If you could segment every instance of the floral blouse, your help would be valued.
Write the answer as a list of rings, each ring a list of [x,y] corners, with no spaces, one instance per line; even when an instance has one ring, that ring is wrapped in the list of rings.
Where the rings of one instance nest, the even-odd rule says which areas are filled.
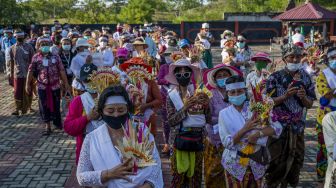
[[[46,87],[51,87],[52,90],[55,90],[60,89],[60,84],[61,72],[64,72],[64,67],[59,56],[57,55],[53,55],[49,54],[46,58],[45,60],[44,60],[44,56],[39,52],[33,56],[31,65],[29,67],[29,72],[33,72],[34,77],[35,75],[38,82],[38,88],[44,90],[48,88]],[[48,66],[44,65],[43,61],[46,61],[47,61],[47,65]]]
[[[232,125],[232,123],[224,121],[224,116],[228,113],[224,111],[228,111],[234,121],[238,123],[244,123],[252,117],[252,113],[249,109],[249,102],[245,102],[245,103],[241,112],[239,112],[232,106],[227,107],[219,113],[219,132],[223,145],[225,149],[223,153],[222,160],[222,164],[225,170],[240,181],[242,181],[245,175],[247,168],[250,167],[256,181],[260,179],[264,176],[268,165],[263,165],[256,162],[250,159],[247,166],[243,166],[240,162],[240,157],[237,153],[237,151],[241,151],[249,144],[247,139],[249,135],[255,134],[256,130],[253,130],[245,134],[243,138],[241,138],[240,142],[236,144],[233,143],[233,136],[230,130],[230,127],[237,127],[237,125]],[[275,133],[274,137],[279,137],[282,131],[282,125],[278,122],[271,122],[270,126],[274,129]],[[258,139],[257,144],[254,144],[255,152],[259,150],[262,146],[266,146],[267,141],[269,137],[263,137]],[[243,118],[243,122],[241,121],[241,117]]]

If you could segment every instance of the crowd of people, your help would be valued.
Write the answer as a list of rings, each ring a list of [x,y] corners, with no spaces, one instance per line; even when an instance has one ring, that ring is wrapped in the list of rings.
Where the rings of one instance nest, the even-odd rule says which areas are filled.
[[[148,24],[133,28],[127,24],[117,24],[115,32],[111,32],[111,28],[105,26],[100,30],[85,30],[55,21],[53,28],[43,27],[41,34],[32,27],[29,35],[18,28],[6,28],[0,33],[1,52],[5,58],[5,72],[8,77],[8,82],[14,89],[15,109],[11,115],[18,116],[33,112],[32,103],[33,98],[38,99],[39,111],[45,129],[41,134],[46,137],[61,130],[76,138],[76,154],[77,178],[80,186],[92,186],[158,188],[165,187],[162,175],[160,153],[170,157],[172,175],[171,188],[202,188],[203,176],[206,187],[212,188],[283,187],[298,185],[300,172],[303,166],[305,149],[304,134],[306,123],[307,111],[317,99],[315,88],[319,95],[316,130],[318,137],[318,152],[316,156],[316,173],[320,187],[336,187],[336,90],[336,48],[331,48],[324,53],[315,45],[306,46],[298,31],[289,42],[282,46],[281,61],[274,62],[267,52],[252,52],[247,43],[248,39],[243,35],[236,35],[231,31],[227,30],[222,33],[220,42],[222,58],[220,62],[213,62],[211,46],[215,41],[208,23],[203,24],[193,43],[187,39],[180,38],[176,33],[165,28]],[[137,141],[127,142],[133,146],[128,149],[121,140],[134,138],[128,127],[135,126]],[[160,152],[157,147],[154,138],[163,136],[164,144]],[[161,125],[163,129],[163,135],[158,135],[157,129]],[[318,66],[319,62],[327,66],[320,70]],[[63,121],[62,112],[66,116]]]

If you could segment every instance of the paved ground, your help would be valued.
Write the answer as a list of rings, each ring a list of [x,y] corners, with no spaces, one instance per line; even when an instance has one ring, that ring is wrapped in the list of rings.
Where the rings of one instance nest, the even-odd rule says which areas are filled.
[[[12,88],[8,87],[3,74],[0,74],[0,188],[11,187],[75,187],[74,171],[75,149],[75,142],[73,138],[61,132],[55,133],[48,137],[42,137],[41,132],[43,128],[40,123],[38,113],[27,115],[20,118],[14,117],[10,115],[14,106],[12,98]],[[306,148],[304,169],[301,172],[301,187],[316,187],[315,166],[316,144],[316,136],[314,126],[316,111],[316,104],[313,109],[308,112],[308,117],[309,123],[306,130]],[[168,187],[171,178],[168,158],[162,155],[162,165],[166,187]],[[157,138],[157,142],[160,151],[162,144],[162,132],[160,129]],[[270,48],[268,46],[254,48],[255,49],[262,49],[266,51]],[[36,101],[34,101],[34,108],[37,109]]]

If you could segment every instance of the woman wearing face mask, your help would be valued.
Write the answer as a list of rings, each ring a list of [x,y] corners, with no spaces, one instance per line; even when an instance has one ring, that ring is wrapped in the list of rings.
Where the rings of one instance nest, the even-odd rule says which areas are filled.
[[[317,163],[317,170],[318,180],[323,183],[327,167],[327,152],[325,148],[325,144],[324,139],[322,125],[322,120],[327,113],[334,111],[336,111],[336,91],[335,93],[336,87],[336,48],[330,48],[327,53],[328,61],[329,62],[328,67],[321,72],[317,78],[316,83],[317,81],[317,90],[321,96],[320,101],[320,108],[317,109],[317,122],[316,129],[318,137],[318,152],[316,157]]]
[[[168,154],[170,151],[169,135],[170,131],[170,127],[168,123],[167,115],[167,111],[166,104],[167,96],[170,84],[165,78],[165,77],[169,72],[169,67],[172,62],[173,64],[173,61],[171,57],[172,53],[176,53],[179,49],[172,47],[168,48],[162,55],[160,64],[161,64],[158,76],[158,85],[160,85],[161,86],[160,91],[163,103],[162,104],[161,112],[162,116],[162,123],[164,130],[164,146],[162,150],[162,153]]]
[[[69,85],[71,85],[73,77],[73,74],[70,68],[71,62],[73,58],[73,55],[71,51],[72,45],[71,46],[71,41],[70,39],[66,37],[67,38],[62,38],[61,43],[61,48],[59,52],[59,55],[63,64],[65,70],[66,70],[68,82],[69,82]]]
[[[218,116],[220,111],[225,108],[229,106],[228,98],[225,86],[225,81],[230,77],[234,75],[242,75],[242,73],[236,68],[220,64],[209,70],[204,73],[203,79],[206,86],[211,89],[212,97],[209,104],[211,113],[211,124],[206,125],[207,132],[207,136],[205,150],[204,161],[205,183],[206,187],[226,188],[225,184],[224,169],[221,164],[221,158],[224,148],[222,144],[219,136],[218,125]]]
[[[288,45],[283,48],[282,56],[286,66],[285,68],[271,74],[268,78],[266,84],[266,92],[273,100],[275,104],[273,108],[273,120],[278,121],[282,124],[283,128],[281,139],[270,139],[268,148],[269,148],[272,158],[266,178],[266,184],[270,187],[276,187],[280,184],[286,188],[288,184],[294,187],[298,185],[300,170],[302,168],[304,160],[304,130],[306,122],[305,118],[307,109],[312,107],[313,102],[316,98],[314,85],[310,77],[305,70],[301,69],[302,49],[296,46]]]
[[[74,78],[72,82],[73,92],[73,96],[77,96],[83,93],[84,93],[85,89],[83,85],[79,79],[80,75],[80,71],[82,66],[87,63],[92,63],[92,57],[88,49],[91,45],[87,42],[87,40],[83,38],[79,38],[76,42],[76,44],[75,48],[77,51],[77,52],[76,56],[72,59],[70,67],[70,69],[74,76]]]
[[[83,141],[85,135],[89,133],[95,129],[101,124],[97,120],[99,115],[95,109],[95,104],[94,100],[98,97],[98,93],[90,88],[88,84],[91,81],[87,78],[91,75],[93,71],[97,71],[97,67],[92,64],[85,64],[81,69],[80,75],[80,79],[85,87],[86,92],[79,96],[75,97],[71,102],[69,106],[69,111],[65,119],[64,124],[64,131],[72,136],[76,136],[76,165],[78,162],[79,156]]]
[[[248,89],[248,93],[250,97],[252,94],[252,87],[256,87],[257,85],[258,84],[266,80],[268,76],[268,72],[267,67],[268,64],[272,63],[272,61],[269,56],[269,54],[262,52],[258,52],[250,59],[255,62],[255,70],[249,73],[246,78],[246,86]]]
[[[62,123],[60,109],[60,92],[61,84],[60,80],[64,85],[64,87],[69,93],[71,89],[69,85],[63,65],[59,56],[50,53],[50,49],[51,41],[46,38],[40,40],[40,43],[38,44],[39,50],[32,58],[32,63],[30,64],[27,78],[26,89],[27,93],[32,93],[32,82],[33,78],[37,80],[39,101],[40,113],[45,124],[46,131],[42,135],[50,135],[51,131],[51,127],[50,123],[52,120],[57,129],[62,129]]]
[[[95,61],[93,62],[96,66],[100,67],[101,66],[108,66],[112,67],[113,66],[114,58],[112,50],[108,45],[108,38],[107,36],[103,36],[99,38],[99,47],[97,48],[98,56],[99,61]],[[95,55],[94,58],[95,60]]]
[[[168,123],[171,127],[170,138],[170,143],[174,143],[173,152],[171,158],[171,166],[173,173],[173,177],[171,185],[172,188],[191,187],[201,187],[202,181],[203,157],[203,140],[205,133],[205,125],[211,121],[210,111],[208,103],[210,98],[204,96],[202,101],[198,96],[194,96],[195,87],[191,83],[191,77],[200,78],[199,69],[191,64],[187,59],[182,58],[169,65],[169,74],[164,77],[171,84],[177,86],[169,91],[167,101]],[[193,137],[191,145],[184,142],[190,139],[182,141],[183,135],[188,135],[188,138]]]
[[[250,72],[250,66],[249,62],[252,55],[252,51],[248,46],[246,43],[246,38],[242,35],[238,35],[236,44],[237,54],[236,52],[237,61],[235,66],[238,66],[242,72],[246,75]]]
[[[266,145],[268,137],[273,135],[278,137],[281,133],[282,127],[280,123],[271,121],[269,126],[261,127],[261,122],[259,117],[252,118],[252,113],[250,110],[249,103],[247,100],[247,93],[243,77],[239,76],[232,76],[226,80],[225,85],[228,96],[228,100],[231,105],[219,112],[218,122],[219,126],[219,134],[223,145],[225,149],[222,156],[222,164],[225,170],[225,175],[226,187],[261,187],[261,182],[266,171],[268,162],[267,158],[269,158],[267,151]],[[251,152],[245,150],[251,143],[254,150]],[[258,154],[261,152],[262,156]]]
[[[124,62],[128,60],[129,53],[127,49],[125,48],[118,48],[117,50],[116,57],[116,61],[115,65],[119,66],[120,65],[124,63]]]
[[[42,35],[43,33],[43,35],[37,38],[36,45],[35,47],[38,51],[38,47],[37,46],[39,42],[42,38],[46,38],[51,39],[50,37],[51,35],[50,34],[51,32],[49,28],[47,27],[43,27]]]
[[[84,141],[79,160],[77,171],[77,177],[78,181],[81,186],[101,186],[106,185],[110,188],[131,188],[135,187],[144,188],[163,188],[163,182],[160,157],[154,143],[153,149],[153,157],[157,165],[147,167],[138,169],[137,173],[132,172],[134,165],[131,159],[126,159],[122,157],[118,147],[118,142],[124,138],[124,131],[121,127],[126,124],[129,118],[129,114],[133,112],[133,107],[129,99],[128,94],[122,86],[111,86],[103,91],[99,98],[98,107],[98,112],[104,124],[86,136]],[[150,131],[142,124],[137,124],[146,130],[144,130],[145,132]],[[149,140],[155,142],[153,137],[150,133]]]

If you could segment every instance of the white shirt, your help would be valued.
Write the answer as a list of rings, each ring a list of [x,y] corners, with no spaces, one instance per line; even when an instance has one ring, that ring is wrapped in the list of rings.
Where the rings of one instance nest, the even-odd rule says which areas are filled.
[[[300,42],[304,43],[304,36],[302,34],[298,33],[297,33],[292,36],[292,40],[294,44],[298,42]]]

